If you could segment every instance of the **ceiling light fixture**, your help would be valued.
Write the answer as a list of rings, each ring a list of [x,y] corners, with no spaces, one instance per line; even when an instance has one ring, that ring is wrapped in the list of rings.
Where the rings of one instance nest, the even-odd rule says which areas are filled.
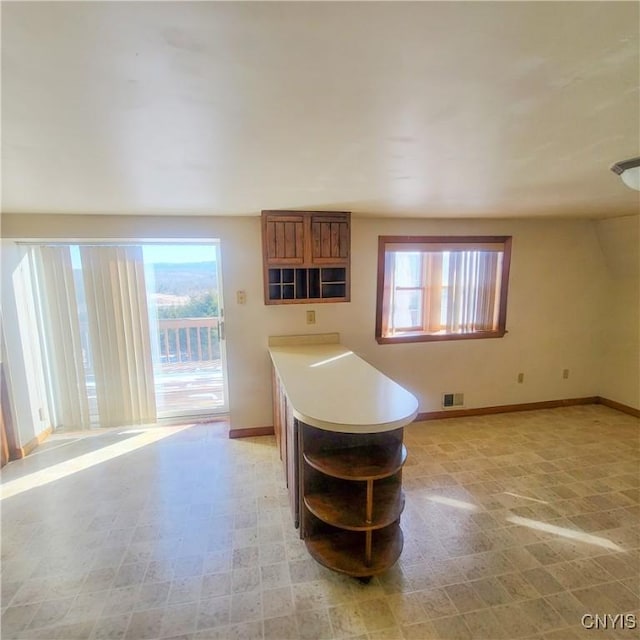
[[[613,172],[617,174],[628,187],[640,191],[640,157],[636,157],[628,160],[617,162],[610,167]]]

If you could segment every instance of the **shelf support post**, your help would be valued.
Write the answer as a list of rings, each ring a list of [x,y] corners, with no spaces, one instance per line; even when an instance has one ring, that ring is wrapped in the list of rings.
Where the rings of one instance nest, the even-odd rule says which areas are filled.
[[[373,479],[367,479],[366,498],[366,510],[365,519],[367,524],[371,524],[373,519]],[[365,549],[365,564],[370,567],[372,560],[372,531],[370,530],[366,532]]]

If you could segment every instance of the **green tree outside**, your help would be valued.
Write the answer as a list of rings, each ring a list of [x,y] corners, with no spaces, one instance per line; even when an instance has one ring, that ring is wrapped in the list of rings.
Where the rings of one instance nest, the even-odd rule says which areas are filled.
[[[159,319],[187,318],[217,317],[219,309],[217,295],[213,292],[209,292],[192,297],[189,303],[182,305],[159,307],[157,310]]]

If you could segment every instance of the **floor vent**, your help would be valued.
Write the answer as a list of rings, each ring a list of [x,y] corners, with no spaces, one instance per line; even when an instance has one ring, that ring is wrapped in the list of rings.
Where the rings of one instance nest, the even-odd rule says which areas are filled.
[[[442,397],[442,406],[446,408],[451,407],[459,407],[464,405],[464,393],[444,393]]]

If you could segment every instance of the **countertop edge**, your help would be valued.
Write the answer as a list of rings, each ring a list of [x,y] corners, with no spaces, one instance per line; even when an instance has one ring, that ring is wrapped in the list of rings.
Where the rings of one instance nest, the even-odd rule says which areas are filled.
[[[295,418],[307,425],[315,427],[323,430],[344,433],[364,434],[369,433],[380,433],[401,428],[413,422],[418,414],[417,408],[410,416],[387,423],[369,424],[358,425],[337,423],[325,421],[303,414],[293,407],[293,414]]]
[[[400,416],[393,420],[376,422],[347,422],[329,421],[304,412],[292,402],[291,407],[294,417],[305,424],[327,431],[342,433],[364,434],[369,433],[381,433],[401,428],[414,421],[419,412],[419,404],[414,395],[378,369],[340,343],[316,345],[319,349],[323,347],[340,351],[356,356],[360,361],[400,389],[413,399],[415,406],[411,412]],[[269,352],[270,359],[277,374],[281,380],[286,394],[291,397],[287,390],[287,379],[278,365],[278,355],[288,352],[297,352],[299,347],[301,352],[305,352],[310,345],[278,345],[270,345]]]

